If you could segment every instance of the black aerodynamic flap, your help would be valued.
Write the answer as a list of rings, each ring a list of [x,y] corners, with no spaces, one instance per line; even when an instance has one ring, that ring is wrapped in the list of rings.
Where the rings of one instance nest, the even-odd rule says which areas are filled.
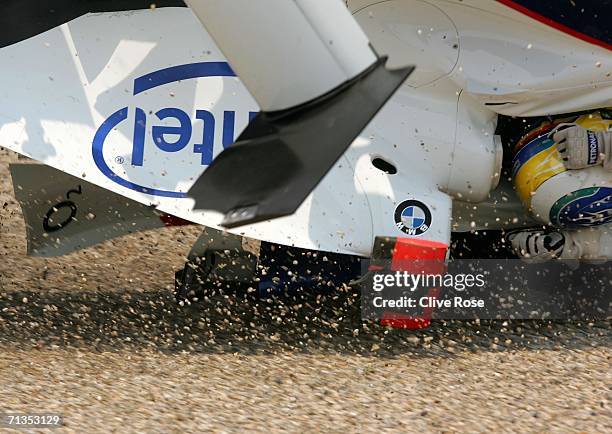
[[[414,66],[391,71],[385,68],[386,57],[381,57],[373,65],[358,76],[321,97],[297,107],[278,112],[259,112],[232,146],[220,153],[187,193],[195,199],[195,208],[216,210],[225,214],[222,226],[233,227],[293,214],[387,100],[411,73]]]

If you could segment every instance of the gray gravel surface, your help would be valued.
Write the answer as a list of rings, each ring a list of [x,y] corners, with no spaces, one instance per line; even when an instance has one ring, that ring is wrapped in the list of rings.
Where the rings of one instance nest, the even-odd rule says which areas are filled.
[[[327,297],[258,301],[223,294],[187,308],[175,305],[171,292],[173,276],[198,233],[198,227],[173,228],[126,237],[60,258],[46,259],[25,257],[24,225],[12,193],[7,163],[17,157],[0,149],[0,412],[59,412],[65,415],[65,427],[56,432],[237,432],[241,431],[342,432],[612,432],[610,349],[610,323],[481,322],[436,323],[428,330],[417,332],[389,330],[359,320],[359,310],[350,291]]]

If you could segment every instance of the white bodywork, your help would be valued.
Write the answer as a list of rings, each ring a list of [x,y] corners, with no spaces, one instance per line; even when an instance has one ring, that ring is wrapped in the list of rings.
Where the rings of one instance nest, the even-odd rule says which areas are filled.
[[[348,0],[348,5],[379,54],[390,54],[395,65],[413,61],[421,70],[408,79],[408,83],[416,85],[448,77],[472,97],[483,103],[496,104],[489,108],[498,113],[514,116],[539,116],[549,114],[559,114],[608,106],[612,100],[612,55],[609,50],[578,39],[540,23],[496,1],[468,0],[389,0],[383,1],[361,0]]]
[[[232,0],[231,5],[225,0],[187,0],[188,4],[222,49],[229,63],[258,103],[262,111],[273,111],[287,109],[318,97],[357,75],[375,62],[376,56],[369,46],[369,40],[352,17],[341,0]]]
[[[484,200],[499,178],[501,147],[494,135],[497,113],[528,115],[566,112],[608,105],[612,97],[610,52],[543,26],[493,2],[483,11],[481,2],[393,0],[384,2],[348,1],[348,6],[379,54],[389,54],[392,64],[417,64],[417,70],[378,114],[293,216],[237,228],[234,232],[258,239],[312,249],[369,255],[375,236],[408,236],[397,228],[394,216],[397,205],[407,199],[419,200],[433,212],[431,227],[418,237],[449,243],[452,198],[476,202]],[[169,214],[212,227],[219,227],[220,214],[192,210],[193,201],[184,194],[206,167],[206,152],[216,155],[239,134],[259,106],[240,81],[229,74],[224,57],[189,8],[164,8],[151,11],[89,14],[37,36],[0,50],[0,145]],[[159,127],[178,127],[180,118],[158,119],[157,111],[170,108],[187,113],[189,126],[179,131]],[[153,138],[154,128],[170,143],[188,136],[188,143],[175,153],[162,150]],[[261,102],[270,108],[282,108],[293,101],[290,89],[275,99]],[[397,167],[397,174],[391,176],[373,167],[372,159],[380,157]],[[486,107],[484,103],[505,101],[513,103]],[[323,85],[321,91],[337,82],[336,78]],[[205,72],[214,76],[188,77]],[[281,81],[278,88],[286,89],[287,81]],[[140,163],[134,152],[142,152]]]

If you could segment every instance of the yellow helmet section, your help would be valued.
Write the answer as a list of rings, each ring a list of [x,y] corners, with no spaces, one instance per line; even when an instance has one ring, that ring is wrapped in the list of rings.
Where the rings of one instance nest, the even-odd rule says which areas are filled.
[[[566,171],[565,165],[549,130],[547,132],[539,135],[532,139],[519,150],[513,158],[512,173],[514,185],[518,195],[524,205],[529,209],[531,208],[531,199],[536,190],[545,182],[557,175]],[[560,125],[569,121],[573,124],[577,124],[592,131],[604,131],[612,128],[612,119],[605,118],[599,111],[587,114],[581,115],[572,120],[565,119]]]

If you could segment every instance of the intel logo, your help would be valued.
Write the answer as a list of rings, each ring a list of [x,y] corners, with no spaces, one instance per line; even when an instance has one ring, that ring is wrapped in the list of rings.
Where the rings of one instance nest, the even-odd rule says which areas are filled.
[[[113,182],[133,190],[155,196],[182,198],[187,196],[178,180],[184,180],[186,172],[200,173],[203,166],[210,165],[215,154],[231,145],[235,141],[235,136],[256,114],[255,103],[237,80],[226,80],[203,84],[193,79],[208,77],[236,77],[227,62],[201,62],[165,68],[139,77],[134,80],[132,97],[135,105],[123,107],[112,114],[100,125],[95,134],[92,145],[92,155],[97,168]],[[205,102],[205,108],[193,107],[200,102]],[[176,106],[166,106],[174,99]],[[170,91],[163,86],[173,86]],[[158,88],[167,89],[162,93]],[[173,168],[172,173],[165,168]],[[236,110],[236,106],[245,108]]]

